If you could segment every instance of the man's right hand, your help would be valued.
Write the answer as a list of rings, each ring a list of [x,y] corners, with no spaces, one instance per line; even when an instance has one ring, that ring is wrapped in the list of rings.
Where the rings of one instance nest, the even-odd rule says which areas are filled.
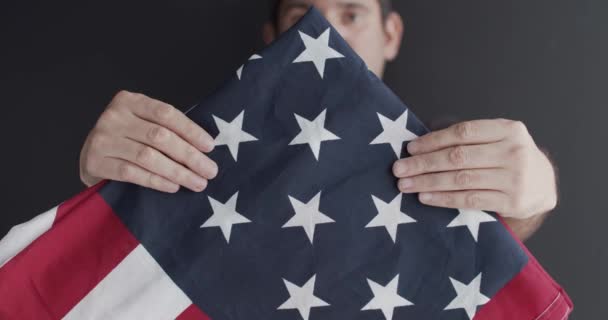
[[[101,116],[87,138],[80,155],[80,178],[88,187],[104,179],[128,182],[165,192],[175,193],[181,185],[197,192],[205,189],[209,179],[216,177],[218,170],[217,164],[204,154],[214,150],[214,139],[194,122],[173,106],[137,93],[122,91],[115,96]]]

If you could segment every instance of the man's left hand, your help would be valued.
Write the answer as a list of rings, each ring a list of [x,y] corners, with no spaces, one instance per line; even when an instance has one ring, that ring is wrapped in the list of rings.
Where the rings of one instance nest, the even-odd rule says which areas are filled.
[[[557,193],[555,172],[551,163],[545,154],[538,148],[523,122],[502,119],[461,122],[445,129],[427,134],[409,143],[408,151],[412,156],[395,162],[393,169],[394,175],[399,178],[398,187],[403,193],[413,193],[420,192],[419,198],[422,203],[440,207],[474,209],[497,212],[504,217],[516,219],[531,219],[553,209],[557,202]]]

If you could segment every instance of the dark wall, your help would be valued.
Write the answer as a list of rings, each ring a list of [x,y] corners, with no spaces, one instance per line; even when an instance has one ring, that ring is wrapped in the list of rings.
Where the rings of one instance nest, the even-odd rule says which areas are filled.
[[[604,302],[608,268],[606,182],[608,178],[608,147],[605,121],[608,115],[608,0],[462,0],[397,0],[397,8],[406,20],[405,42],[400,56],[389,68],[386,81],[421,119],[428,121],[442,117],[465,119],[504,117],[523,120],[539,144],[549,149],[561,173],[561,204],[528,245],[552,275],[566,287],[577,306],[572,319],[608,319]],[[181,107],[185,109],[210,92],[235,70],[261,43],[258,31],[267,15],[262,1],[239,0],[219,1],[184,0],[168,2],[134,1],[62,2],[4,4],[0,14],[0,133],[2,180],[2,210],[0,214],[0,237],[13,225],[23,222],[83,189],[78,177],[78,160],[80,148],[88,132],[114,93],[120,89],[139,91]]]

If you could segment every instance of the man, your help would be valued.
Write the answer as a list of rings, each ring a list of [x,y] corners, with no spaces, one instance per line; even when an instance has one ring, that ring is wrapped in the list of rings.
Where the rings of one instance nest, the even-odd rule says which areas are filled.
[[[556,177],[551,163],[547,157],[536,145],[523,123],[504,119],[461,122],[445,129],[428,134],[408,144],[408,152],[413,156],[394,162],[393,171],[398,180],[399,190],[405,193],[419,193],[420,201],[428,205],[452,208],[464,208],[494,211],[502,215],[520,239],[525,240],[534,233],[557,202]],[[204,154],[215,148],[213,138],[171,105],[139,94],[122,91],[115,96],[89,135],[81,152],[80,171],[82,181],[89,187],[103,179],[125,181],[166,192],[175,192],[182,186],[197,192],[204,190],[208,182],[216,176],[219,166]],[[403,34],[403,22],[399,14],[391,9],[390,0],[278,0],[274,8],[273,19],[264,26],[263,37],[267,44],[292,25],[313,5],[317,7],[350,45],[363,59],[374,73],[382,77],[386,63],[397,57]]]

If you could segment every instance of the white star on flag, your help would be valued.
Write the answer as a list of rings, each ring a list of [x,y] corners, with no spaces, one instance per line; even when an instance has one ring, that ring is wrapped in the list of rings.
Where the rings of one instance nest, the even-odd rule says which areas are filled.
[[[417,221],[401,211],[402,194],[398,194],[389,204],[372,195],[372,198],[378,212],[378,213],[366,226],[366,228],[377,227],[385,227],[394,243],[396,239],[397,228],[399,224],[404,224],[416,222]]]
[[[408,119],[408,110],[407,110],[394,121],[378,113],[378,117],[383,128],[383,132],[372,141],[369,145],[389,143],[398,158],[401,157],[403,142],[410,141],[416,139],[418,136],[406,128]]]
[[[398,289],[399,275],[392,279],[385,287],[369,279],[367,281],[375,297],[366,305],[362,309],[362,311],[369,310],[381,310],[386,320],[392,320],[395,307],[411,306],[413,303],[402,297],[397,293]]]
[[[306,34],[301,31],[299,31],[300,36],[306,48],[292,63],[309,62],[313,62],[313,63],[322,79],[324,76],[325,65],[327,59],[344,58],[342,54],[331,48],[329,45],[330,28],[328,28],[316,39],[315,39]]]
[[[466,226],[470,232],[477,243],[480,224],[486,222],[494,222],[497,220],[489,214],[483,211],[478,210],[464,209],[458,209],[459,215],[457,216],[448,224],[447,228],[453,227]]]
[[[233,225],[238,224],[251,223],[251,221],[237,212],[236,211],[236,206],[238,195],[237,191],[224,205],[213,198],[209,197],[208,198],[212,208],[213,214],[210,218],[208,218],[200,228],[220,227],[221,230],[227,242],[229,242]]]
[[[288,145],[309,144],[310,147],[317,161],[319,160],[319,156],[321,144],[324,141],[337,140],[341,139],[325,128],[326,112],[327,108],[319,114],[315,120],[310,121],[294,113],[301,131]]]
[[[238,68],[236,72],[237,76],[238,79],[241,80],[243,69],[244,68],[244,64]],[[253,54],[248,60],[249,61],[255,60],[262,59],[262,56],[261,56],[257,54]]]
[[[320,200],[321,192],[320,192],[312,198],[308,203],[304,203],[290,196],[289,199],[296,214],[288,221],[284,224],[282,228],[293,227],[302,227],[312,244],[316,225],[319,224],[334,223],[335,221],[319,211]]]
[[[278,310],[293,309],[297,309],[304,320],[308,320],[309,318],[311,308],[329,306],[329,304],[314,295],[315,279],[317,275],[313,275],[313,277],[307,281],[304,286],[300,287],[284,279],[283,280],[286,287],[291,297],[276,309]]]
[[[450,280],[453,286],[456,291],[457,295],[444,310],[464,309],[469,319],[473,319],[477,311],[477,306],[486,304],[490,299],[481,293],[480,290],[482,275],[481,273],[467,285],[466,285],[450,277]]]
[[[231,154],[235,160],[237,160],[239,145],[242,142],[257,141],[257,138],[242,130],[244,115],[244,111],[242,111],[233,121],[229,123],[213,115],[213,118],[219,131],[218,135],[215,139],[216,146],[227,145]]]

